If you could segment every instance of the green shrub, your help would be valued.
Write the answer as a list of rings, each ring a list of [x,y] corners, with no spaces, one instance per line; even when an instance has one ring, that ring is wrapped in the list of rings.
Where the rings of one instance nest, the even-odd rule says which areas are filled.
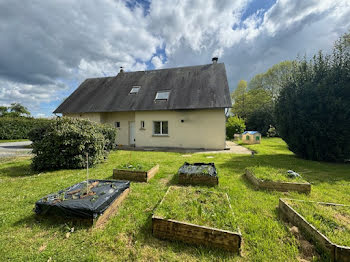
[[[67,118],[63,117],[56,120],[47,126],[32,130],[29,135],[33,143],[33,152],[35,155],[32,162],[32,168],[38,171],[60,169],[74,169],[86,167],[86,152],[89,156],[89,166],[93,166],[102,161],[107,154],[107,151],[113,148],[116,135],[116,129],[95,123],[88,120]]]
[[[270,127],[267,132],[267,137],[276,137],[277,135],[276,128],[271,125],[270,126]]]
[[[245,123],[243,119],[236,116],[232,116],[234,117],[229,117],[227,122],[226,125],[226,135],[229,139],[233,139],[234,138],[234,134],[239,134],[244,132],[245,128]]]
[[[49,124],[52,120],[44,119],[39,119],[23,117],[0,117],[0,139],[4,140],[15,139],[27,139],[29,131],[33,129],[34,128],[45,126]]]
[[[350,64],[350,35],[348,34],[341,39],[336,45],[331,56],[324,56],[321,52],[310,61],[303,60],[294,68],[293,75],[282,90],[276,105],[276,109],[277,129],[280,135],[288,145],[289,149],[298,155],[306,159],[326,161],[342,161],[350,159],[350,76],[349,72]]]
[[[107,151],[109,151],[115,149],[116,147],[117,131],[116,131],[117,129],[112,126],[105,124],[104,125],[100,125],[100,130],[105,139],[105,145],[104,149]]]

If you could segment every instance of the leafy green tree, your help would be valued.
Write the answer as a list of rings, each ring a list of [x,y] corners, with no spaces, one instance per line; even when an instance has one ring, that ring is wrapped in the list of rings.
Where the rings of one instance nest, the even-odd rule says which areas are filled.
[[[232,116],[234,117],[229,117],[227,122],[226,125],[226,135],[229,139],[233,139],[234,138],[234,134],[239,134],[244,132],[245,128],[245,124],[244,119],[240,118],[236,116]]]
[[[284,85],[282,89],[275,108],[278,132],[288,145],[291,151],[300,156],[307,159],[326,161],[344,161],[350,159],[350,75],[349,71],[350,65],[350,34],[346,34],[335,43],[332,55],[324,55],[321,51],[310,61],[304,59],[294,66],[292,76]]]
[[[9,108],[10,112],[10,116],[18,117],[23,115],[28,116],[30,116],[30,113],[27,108],[22,105],[19,103],[12,103],[10,107]]]
[[[259,74],[253,77],[249,83],[248,90],[261,88],[265,90],[269,93],[273,100],[277,98],[284,84],[291,76],[293,65],[297,62],[291,61],[284,61],[275,65],[268,69],[265,73]]]
[[[8,107],[4,106],[0,106],[0,116],[2,117],[7,115],[8,113]]]
[[[236,89],[232,92],[231,96],[234,103],[233,106],[232,111],[233,113],[238,115],[241,117],[245,117],[246,115],[246,106],[247,86],[247,82],[244,80],[240,80]]]

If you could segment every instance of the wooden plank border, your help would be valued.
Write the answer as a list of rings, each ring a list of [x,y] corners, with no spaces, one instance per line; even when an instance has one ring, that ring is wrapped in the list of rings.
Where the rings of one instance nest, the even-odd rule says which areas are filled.
[[[167,219],[153,215],[152,218],[152,232],[153,236],[161,239],[165,239],[174,241],[180,241],[191,244],[201,245],[223,249],[235,253],[240,254],[241,245],[242,241],[242,237],[241,233],[238,228],[238,232],[233,232],[210,227],[202,226],[185,222],[169,219]],[[161,201],[159,205],[161,205],[163,202],[170,189],[170,186],[166,193]],[[230,210],[232,206],[229,204]]]
[[[219,184],[218,176],[198,175],[192,175],[181,173],[179,173],[178,176],[178,180],[179,184],[186,185],[200,185],[215,186]]]
[[[256,177],[255,176],[250,170],[246,169],[245,172],[245,177],[253,184],[255,188],[260,189],[273,190],[285,192],[290,191],[297,191],[297,192],[309,194],[311,191],[311,184],[309,183],[284,182],[268,181],[263,180]]]
[[[114,179],[125,180],[140,182],[147,182],[152,178],[154,177],[157,172],[158,174],[159,169],[159,165],[157,164],[149,170],[147,171],[130,170],[124,169],[113,169],[113,177]]]
[[[304,233],[305,237],[312,241],[326,253],[330,256],[332,261],[338,262],[350,262],[350,247],[342,246],[336,244],[332,242],[324,235],[319,231],[311,224],[307,222],[305,218],[302,216],[287,203],[286,203],[285,199],[279,198],[279,214],[282,219],[290,222],[294,225],[300,228],[303,233]],[[293,199],[289,200],[296,201],[309,202],[313,202],[324,205],[343,206],[349,206],[347,205],[342,205],[333,203],[329,203],[310,201],[299,200]]]
[[[111,217],[115,215],[118,209],[121,204],[125,199],[129,193],[130,192],[130,188],[128,188],[124,190],[123,193],[118,196],[110,205],[104,212],[104,213],[92,220],[93,228],[102,228],[107,222]]]

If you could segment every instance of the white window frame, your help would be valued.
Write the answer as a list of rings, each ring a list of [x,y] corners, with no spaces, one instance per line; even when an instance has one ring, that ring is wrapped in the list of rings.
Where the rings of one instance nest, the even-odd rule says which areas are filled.
[[[157,101],[168,100],[170,95],[170,90],[164,90],[160,91],[157,91],[156,93],[155,100]],[[167,98],[159,98],[158,94],[159,95],[164,93],[167,93]]]
[[[141,129],[145,129],[145,121],[141,120],[140,127]]]
[[[132,86],[132,89],[130,90],[130,94],[137,94],[141,88],[141,86]]]
[[[169,136],[169,121],[163,120],[159,120],[161,121],[153,121],[153,136]],[[165,135],[165,132],[163,135],[162,131],[163,133],[162,128],[163,130],[162,126],[163,128],[163,122],[167,122],[168,124],[168,131]],[[155,133],[155,124],[156,122],[160,122],[160,133],[158,134]]]

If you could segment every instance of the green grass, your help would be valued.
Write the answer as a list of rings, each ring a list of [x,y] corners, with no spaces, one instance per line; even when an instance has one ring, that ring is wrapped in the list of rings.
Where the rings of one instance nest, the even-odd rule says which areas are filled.
[[[310,223],[318,229],[322,233],[331,241],[336,244],[346,246],[350,246],[350,206],[334,206],[324,205],[313,202],[296,201],[290,200],[286,200],[289,205],[290,205],[301,215]]]
[[[217,192],[213,189],[210,189],[198,187],[171,187],[164,198],[162,203],[159,205],[154,213],[157,216],[167,219],[171,219],[183,222],[186,222],[198,225],[212,227],[237,232],[237,223],[236,218],[233,214],[228,197],[225,193]]]
[[[2,143],[17,142],[30,141],[27,139],[12,139],[10,140],[0,140],[0,145]]]
[[[189,160],[180,153],[156,152],[116,151],[111,153],[107,161],[89,170],[90,178],[111,179],[113,169],[119,165],[137,160],[139,164],[157,163],[161,166],[158,174],[148,183],[131,183],[131,192],[121,206],[117,215],[111,218],[104,229],[91,231],[87,228],[76,226],[69,238],[64,237],[72,225],[68,222],[65,224],[54,219],[38,219],[33,215],[34,202],[50,193],[56,192],[86,179],[86,170],[65,170],[37,173],[30,170],[31,159],[23,157],[0,161],[0,258],[5,261],[46,261],[51,257],[53,261],[223,261],[296,261],[301,255],[298,247],[299,243],[290,232],[285,223],[278,218],[278,198],[283,197],[346,204],[350,202],[350,166],[345,164],[324,163],[304,160],[296,157],[288,150],[286,145],[281,139],[273,138],[269,139],[263,138],[261,144],[248,146],[258,152],[254,157],[250,155],[217,154],[209,161],[215,163],[220,175],[219,185],[215,190],[228,194],[234,214],[243,237],[242,257],[218,250],[159,240],[152,236],[151,223],[152,212],[163,197],[169,186],[176,184],[178,168]],[[275,168],[286,168],[298,171],[313,187],[310,195],[300,194],[294,192],[286,193],[270,191],[256,191],[242,175],[245,169],[251,166],[265,166]],[[207,154],[192,154],[191,162],[208,162]]]
[[[254,166],[252,167],[246,168],[253,173],[255,177],[259,178],[260,179],[268,181],[283,182],[296,182],[303,183],[307,182],[306,180],[301,177],[295,177],[291,178],[287,176],[287,172],[288,168],[275,168],[268,166]]]

